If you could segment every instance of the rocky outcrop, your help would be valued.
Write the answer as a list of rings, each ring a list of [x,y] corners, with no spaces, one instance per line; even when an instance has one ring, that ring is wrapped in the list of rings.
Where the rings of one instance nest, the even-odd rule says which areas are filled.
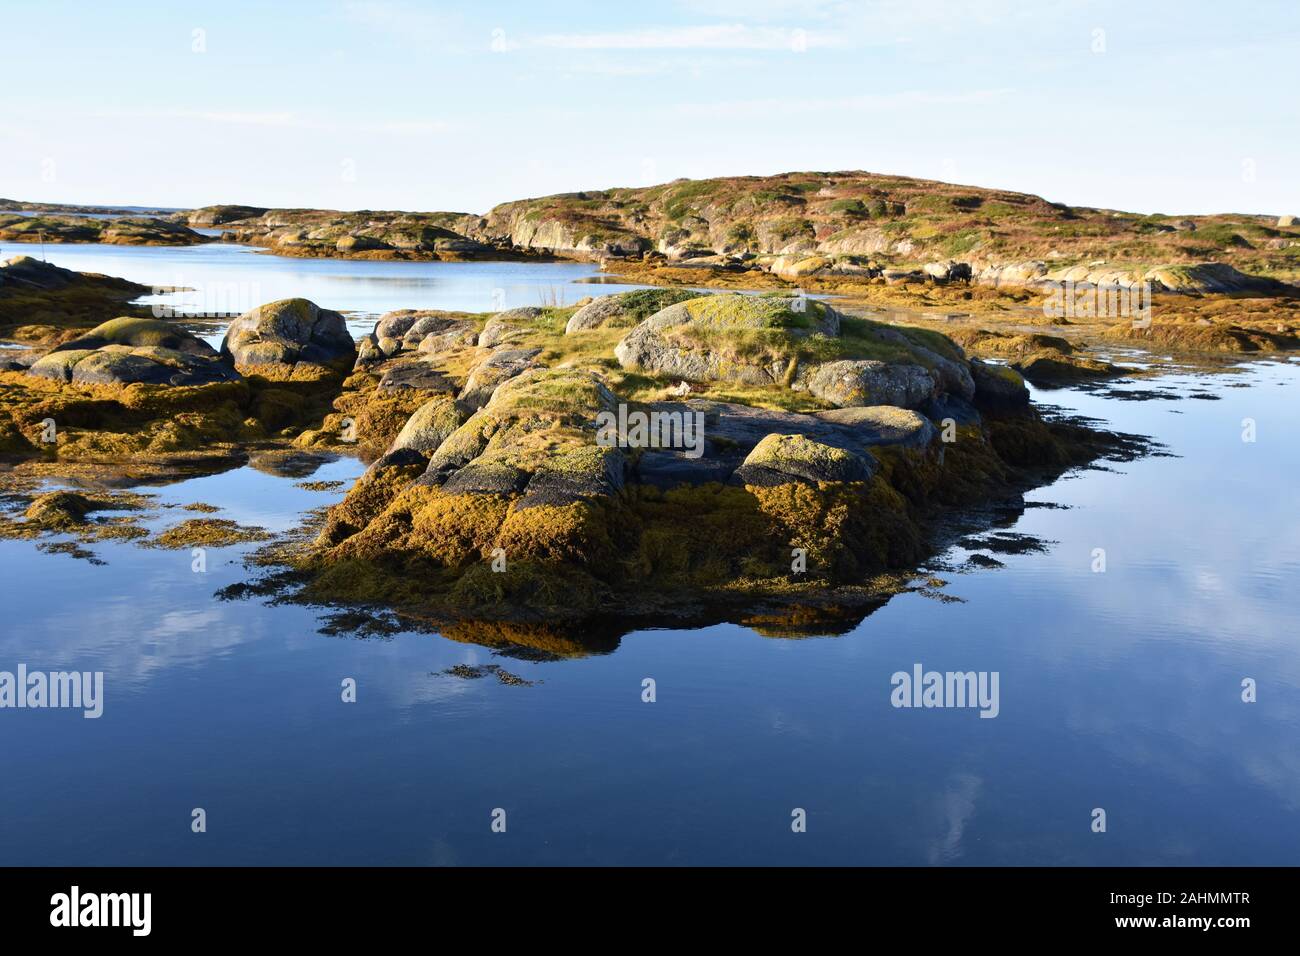
[[[353,367],[357,356],[356,346],[347,328],[343,316],[336,312],[323,309],[306,299],[287,299],[266,304],[250,310],[231,322],[221,346],[221,354],[230,358],[237,367],[257,370],[260,375],[273,368],[287,373],[300,366],[344,370]]]
[[[118,318],[102,324],[85,335],[58,346],[36,361],[29,370],[29,374],[79,385],[121,385],[137,383],[175,385],[198,385],[237,379],[239,375],[230,364],[209,345],[188,332],[164,321],[138,318]]]
[[[813,483],[866,481],[873,475],[877,467],[875,461],[838,447],[821,443],[802,435],[769,434],[751,451],[735,474],[736,479],[746,485],[769,486],[783,484],[795,480]]]
[[[843,317],[824,302],[781,295],[734,295],[703,296],[663,309],[633,329],[617,346],[614,353],[624,368],[688,382],[730,382],[747,386],[789,388],[806,392],[835,406],[890,405],[913,409],[939,394],[950,394],[969,401],[976,389],[964,355],[948,340],[869,321],[857,319],[847,334],[842,334]]]
[[[770,435],[797,435],[822,445],[838,448],[866,461],[871,468],[872,450],[893,447],[917,450],[927,448],[936,433],[931,421],[917,412],[890,406],[845,408],[810,414],[757,408],[736,403],[701,400],[682,402],[661,402],[648,405],[644,411],[679,417],[702,416],[703,450],[699,455],[682,449],[644,449],[636,456],[635,465],[638,481],[663,488],[730,481],[749,454]]]
[[[358,343],[357,366],[370,365],[405,353],[418,352],[428,356],[436,356],[456,346],[473,344],[479,332],[477,324],[460,314],[433,310],[401,310],[387,313],[378,320],[373,331]]]
[[[145,313],[144,309],[128,304],[133,300],[150,292],[148,287],[120,278],[76,272],[29,256],[19,255],[0,263],[0,328],[28,326],[38,334],[26,341],[35,341],[45,336],[40,327],[69,328],[89,328],[115,317]]]
[[[1285,291],[1285,286],[1277,280],[1244,274],[1227,263],[1207,262],[1187,265],[1161,266],[1147,271],[1143,276],[1143,280],[1152,284],[1154,291],[1178,293],[1232,293],[1248,291],[1275,294]]]
[[[903,363],[892,364],[876,360],[839,360],[813,366],[799,378],[798,384],[815,396],[840,407],[851,406],[892,405],[904,408],[915,408],[934,396],[937,388],[936,378],[929,370],[919,364]]]
[[[0,242],[47,243],[97,243],[115,245],[193,245],[213,241],[182,224],[164,219],[147,217],[126,217],[102,219],[40,215],[22,216],[0,213]]]
[[[565,329],[566,335],[598,328],[633,326],[668,306],[699,297],[701,293],[685,289],[646,289],[599,297],[578,309],[570,318]]]
[[[976,386],[975,399],[980,406],[993,409],[1022,408],[1029,404],[1029,392],[1021,375],[1009,366],[986,363],[973,358],[970,364]]]
[[[838,336],[841,315],[826,304],[800,297],[776,295],[718,295],[693,299],[662,309],[633,329],[617,346],[614,353],[624,368],[690,381],[725,381],[753,385],[781,384],[796,355],[797,342],[812,335]]]
[[[447,260],[520,258],[511,250],[472,238],[467,233],[478,225],[478,217],[463,213],[439,212],[367,211],[350,212],[313,209],[268,209],[255,215],[221,220],[235,241],[264,246],[276,253],[289,256],[411,260]],[[234,207],[210,207],[213,217],[236,214]],[[209,210],[196,210],[195,214],[206,217]]]
[[[535,360],[542,350],[534,349],[502,349],[495,352],[472,369],[458,398],[463,407],[473,411],[487,404],[501,384],[538,365]]]
[[[266,213],[268,208],[231,204],[225,204],[198,208],[183,214],[185,222],[192,227],[214,227],[237,221],[256,218]]]

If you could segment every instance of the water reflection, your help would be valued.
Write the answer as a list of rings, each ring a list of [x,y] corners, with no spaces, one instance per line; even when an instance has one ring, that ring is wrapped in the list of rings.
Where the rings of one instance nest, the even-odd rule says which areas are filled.
[[[1002,567],[974,570],[956,546],[939,573],[957,604],[906,592],[857,620],[795,619],[753,610],[699,627],[620,628],[620,622],[531,633],[468,627],[364,639],[318,633],[333,610],[214,596],[249,579],[244,546],[211,550],[206,574],[193,573],[188,553],[95,543],[104,567],[34,550],[31,542],[0,542],[8,598],[0,667],[104,669],[105,715],[95,722],[62,712],[0,711],[0,748],[16,768],[0,791],[0,858],[9,863],[457,863],[1290,864],[1300,855],[1300,648],[1294,640],[1294,595],[1300,576],[1300,517],[1293,504],[1300,367],[1260,364],[1234,376],[1181,375],[1158,380],[1180,397],[1141,402],[1074,390],[1039,396],[1127,431],[1158,436],[1172,455],[1077,474],[1030,494],[1030,508],[1008,519],[1014,532],[1054,543],[1045,553],[995,554]],[[239,522],[285,531],[342,493],[303,490],[295,477],[247,466],[150,489],[161,505],[209,501]],[[942,670],[999,671],[1002,712],[989,721],[968,710],[898,710],[889,705],[890,674],[918,662]],[[189,808],[204,805],[222,838],[195,842],[188,830]],[[323,462],[311,478],[353,481],[361,465],[345,457]],[[493,806],[509,808],[511,840],[493,839],[486,822]],[[500,664],[532,686],[459,676]],[[1107,809],[1108,833],[1090,832],[1092,808]],[[358,703],[340,702],[342,678],[357,680]],[[1242,678],[1258,680],[1258,703],[1241,702]],[[808,811],[808,833],[790,832],[794,807]],[[1242,418],[1258,421],[1258,441],[1241,442]],[[1092,573],[1092,551],[1106,548],[1107,572]],[[657,702],[641,702],[644,678],[656,680]],[[181,518],[178,509],[160,508],[158,528]]]
[[[143,304],[164,306],[179,314],[238,314],[264,302],[303,296],[326,308],[356,314],[348,324],[354,335],[368,334],[373,329],[373,317],[393,309],[443,309],[455,311],[482,312],[525,306],[571,304],[586,296],[626,291],[640,286],[604,282],[593,284],[582,281],[602,276],[595,264],[570,262],[419,262],[289,258],[260,253],[258,248],[236,244],[216,243],[184,247],[131,247],[90,244],[46,245],[45,257],[54,264],[70,269],[122,277],[152,287],[185,290],[144,297]],[[9,243],[0,248],[0,256],[38,254],[32,246]]]

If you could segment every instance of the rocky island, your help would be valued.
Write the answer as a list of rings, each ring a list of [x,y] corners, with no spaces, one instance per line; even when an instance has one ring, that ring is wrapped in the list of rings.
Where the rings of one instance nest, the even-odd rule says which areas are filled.
[[[173,213],[167,219],[0,216],[0,241],[189,244],[214,240],[192,230],[221,228],[223,238],[293,257],[441,261],[561,258],[594,261],[612,275],[646,284],[832,294],[855,306],[938,314],[931,326],[953,336],[973,355],[1009,360],[1035,381],[1050,383],[1111,376],[1115,369],[1084,354],[1099,343],[1233,353],[1295,349],[1300,316],[1295,283],[1300,279],[1300,225],[1294,215],[1148,215],[1054,203],[1033,195],[856,171],[676,181],[649,187],[595,190],[501,203],[483,215],[460,212],[352,211],[219,205]],[[1053,327],[1026,335],[1025,322]],[[1134,307],[1153,321],[1132,322]]]
[[[778,630],[799,617],[860,613],[908,581],[908,570],[941,547],[957,516],[1015,506],[1022,492],[1080,464],[1140,453],[1141,441],[1036,409],[1025,384],[1084,382],[1142,373],[1111,362],[1113,349],[1146,345],[1202,355],[1284,352],[1300,347],[1300,302],[1294,285],[1300,230],[1288,217],[1159,217],[1070,208],[1037,197],[860,173],[799,173],[582,193],[502,204],[488,214],[335,212],[220,205],[178,214],[158,232],[170,242],[205,241],[190,224],[284,255],[449,260],[532,256],[587,258],[651,286],[558,307],[519,307],[487,314],[403,309],[384,315],[356,342],[340,314],[301,298],[266,303],[231,321],[219,348],[131,303],[144,288],[19,257],[0,267],[0,320],[14,345],[0,369],[0,451],[8,457],[7,490],[26,510],[3,521],[4,535],[95,534],[131,526],[132,518],[98,518],[114,498],[39,491],[48,477],[112,484],[114,474],[161,480],[252,460],[286,475],[315,456],[355,454],[368,466],[363,476],[299,535],[266,543],[258,559],[273,586],[306,601],[369,607],[488,643],[516,640],[557,650],[556,623],[607,617],[761,614]],[[83,228],[133,236],[133,220],[67,220]],[[195,534],[239,535],[215,519],[196,519]],[[1141,311],[1119,314],[1098,292],[1123,295]],[[41,217],[18,217],[24,237]]]
[[[0,212],[0,242],[23,243],[99,243],[113,245],[169,246],[195,245],[213,240],[167,218],[126,216],[109,218],[90,218],[77,216],[40,214],[27,216]]]
[[[0,443],[10,462],[5,485],[27,509],[2,525],[10,536],[122,533],[131,518],[99,519],[113,497],[38,491],[42,479],[55,476],[101,483],[123,473],[160,480],[255,458],[285,462],[324,453],[355,453],[371,464],[361,479],[305,536],[269,545],[263,559],[305,601],[369,605],[430,622],[529,627],[596,617],[616,608],[629,623],[642,613],[691,614],[706,607],[859,608],[880,600],[903,571],[937,546],[936,525],[952,510],[1004,500],[1072,465],[1132,450],[1127,439],[1039,414],[1015,370],[969,358],[958,344],[934,331],[858,318],[805,296],[643,289],[558,308],[519,308],[489,315],[405,310],[380,317],[370,335],[355,344],[340,315],[301,299],[268,303],[234,320],[217,349],[172,322],[133,314],[62,331],[7,363],[0,375]],[[77,284],[56,268],[21,257],[0,268],[0,293],[15,281]],[[233,530],[198,518],[203,532],[227,536]]]

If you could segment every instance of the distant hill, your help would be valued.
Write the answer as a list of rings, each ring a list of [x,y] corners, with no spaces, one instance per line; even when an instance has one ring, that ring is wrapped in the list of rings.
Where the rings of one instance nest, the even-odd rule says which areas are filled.
[[[1294,283],[1300,276],[1300,227],[1293,216],[1230,214],[1202,216],[1149,215],[1061,204],[1030,194],[858,171],[842,171],[682,180],[646,187],[600,189],[505,202],[485,213],[280,209],[228,204],[181,211],[168,217],[175,223],[198,227],[220,226],[238,241],[261,245],[283,255],[408,259],[502,258],[539,255],[763,272],[785,282],[934,281],[961,278],[993,285],[1025,285],[1060,276],[1096,281],[1154,276],[1167,289],[1182,291],[1235,291],[1269,278]],[[87,241],[68,229],[62,241]]]

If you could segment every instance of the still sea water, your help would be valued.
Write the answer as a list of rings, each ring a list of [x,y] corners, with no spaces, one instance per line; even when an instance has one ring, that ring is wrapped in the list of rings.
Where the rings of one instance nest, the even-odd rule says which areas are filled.
[[[144,304],[165,306],[179,315],[239,314],[261,304],[286,298],[305,297],[322,307],[346,313],[354,337],[372,332],[376,316],[395,309],[441,309],[472,312],[498,311],[514,307],[571,304],[584,297],[626,291],[637,286],[606,282],[595,264],[568,262],[485,262],[457,263],[288,258],[263,254],[255,247],[226,243],[215,243],[185,247],[138,247],[90,244],[45,245],[44,256],[61,267],[125,278],[148,286],[184,290],[143,297]],[[38,244],[1,243],[0,260],[21,254],[40,256]],[[209,333],[203,336],[217,345],[222,335]]]
[[[633,631],[611,651],[576,659],[530,662],[423,633],[364,639],[320,635],[318,610],[215,599],[217,589],[248,579],[243,546],[209,550],[207,573],[193,573],[189,554],[110,543],[90,544],[105,566],[37,551],[31,542],[0,541],[6,612],[0,631],[0,670],[104,670],[104,716],[88,721],[77,711],[0,710],[0,864],[179,864],[1295,864],[1300,858],[1300,645],[1297,629],[1300,523],[1294,488],[1300,468],[1300,364],[1262,363],[1219,374],[1183,373],[1097,392],[1036,392],[1037,399],[1161,441],[1169,454],[1077,473],[1027,495],[1033,505],[1005,529],[1046,541],[1045,553],[995,554],[1004,567],[940,574],[954,602],[903,593],[841,637],[772,638],[735,624]],[[372,313],[396,307],[490,308],[491,289],[559,286],[586,273],[581,265],[363,263],[275,259],[221,246],[178,250],[59,247],[48,258],[61,265],[170,285],[174,273],[265,283],[263,299],[302,294],[326,306]],[[246,467],[149,490],[166,503],[212,502],[231,519],[282,531],[340,496]],[[999,672],[1000,714],[987,720],[971,709],[895,709],[890,703],[892,673],[924,669]],[[534,683],[523,687],[444,674],[451,666],[497,664]],[[311,477],[351,482],[362,466],[340,458]],[[192,809],[207,811],[207,833],[191,833]],[[357,703],[340,701],[343,679],[356,679]],[[1243,678],[1257,681],[1258,702],[1241,701]],[[642,679],[656,680],[657,702],[642,703]],[[1106,810],[1107,832],[1092,833],[1093,808]],[[791,832],[794,809],[807,811],[807,833]],[[507,832],[491,832],[496,808],[507,811]],[[1245,418],[1256,422],[1256,442],[1242,442]],[[1094,573],[1096,548],[1106,549],[1106,572]],[[968,552],[957,546],[944,558],[961,566]],[[570,300],[606,288],[576,285]]]

